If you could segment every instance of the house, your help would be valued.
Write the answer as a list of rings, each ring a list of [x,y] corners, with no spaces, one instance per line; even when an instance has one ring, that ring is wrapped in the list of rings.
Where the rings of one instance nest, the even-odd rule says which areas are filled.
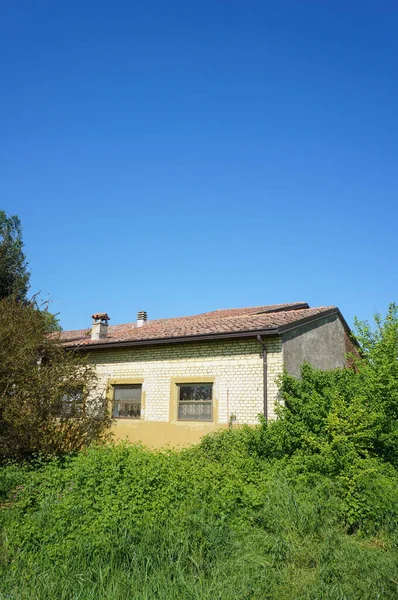
[[[256,424],[260,413],[267,419],[275,419],[275,407],[280,399],[278,381],[284,367],[295,376],[300,376],[300,365],[305,361],[320,369],[330,369],[347,366],[346,354],[357,349],[350,330],[337,306],[310,308],[306,302],[222,310],[184,317],[148,321],[146,312],[139,312],[135,323],[110,326],[107,313],[93,314],[94,321],[90,330],[66,331],[60,335],[65,347],[89,353],[89,358],[96,366],[99,390],[109,398],[115,420],[114,431],[116,439],[125,438],[152,446],[175,445],[186,445],[197,442],[204,434],[227,425],[231,418],[238,423]]]

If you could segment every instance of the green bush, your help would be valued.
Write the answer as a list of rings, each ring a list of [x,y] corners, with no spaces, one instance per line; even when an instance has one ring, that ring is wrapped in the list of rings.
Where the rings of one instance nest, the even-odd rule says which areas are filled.
[[[384,321],[377,314],[375,331],[366,323],[357,323],[359,341],[363,349],[361,358],[353,357],[354,368],[329,371],[319,371],[306,364],[302,366],[300,380],[285,374],[280,382],[285,404],[279,408],[279,420],[263,426],[259,436],[256,450],[259,455],[272,459],[279,459],[300,455],[307,465],[312,463],[315,470],[335,476],[343,473],[360,459],[377,458],[398,467],[398,308],[392,303]]]
[[[96,392],[97,377],[93,367],[86,358],[75,352],[65,350],[56,334],[48,336],[48,313],[41,311],[34,300],[28,303],[17,302],[13,296],[0,300],[0,461],[13,459],[18,460],[29,458],[39,453],[48,455],[76,451],[108,437],[111,419],[106,408],[106,398]],[[82,391],[90,398],[90,407],[86,410],[82,403]]]
[[[9,466],[1,471],[4,509],[0,512],[3,532],[0,565],[0,598],[14,599],[81,598],[177,598],[257,598],[395,598],[396,553],[390,550],[396,542],[397,503],[392,474],[387,471],[375,479],[374,474],[377,465],[368,463],[353,479],[337,481],[327,476],[300,472],[293,459],[288,467],[281,461],[270,462],[251,455],[250,446],[261,432],[260,428],[231,430],[209,436],[197,447],[183,451],[153,452],[139,446],[120,445],[92,448],[73,457],[44,462],[22,469]],[[350,535],[350,517],[367,524],[375,520],[375,513],[378,517],[376,529],[360,528],[355,535]],[[383,499],[386,483],[391,494]],[[373,504],[362,504],[367,496]]]

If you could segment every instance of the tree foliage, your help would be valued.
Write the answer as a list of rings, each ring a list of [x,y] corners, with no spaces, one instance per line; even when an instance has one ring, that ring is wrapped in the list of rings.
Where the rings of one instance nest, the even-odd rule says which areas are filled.
[[[36,299],[35,295],[32,300],[27,298],[27,294],[29,289],[30,273],[27,269],[27,262],[23,250],[22,229],[20,221],[17,215],[7,217],[5,211],[0,210],[0,300],[9,297],[13,297],[16,301],[25,303],[30,302],[37,308]],[[52,332],[63,331],[58,318],[48,310],[48,302],[45,302],[41,308],[45,318],[48,332]]]
[[[50,333],[60,332],[62,331],[62,327],[58,318],[58,315],[53,313],[49,312],[48,308],[48,304],[43,312],[43,314],[46,324],[46,330]]]
[[[22,230],[21,224],[19,218],[15,215],[8,217],[4,210],[0,210],[0,300],[9,296],[14,296],[17,300],[22,301],[26,300],[27,294],[29,287],[30,274],[27,269],[27,263],[25,255],[23,251]]]
[[[44,311],[39,311],[35,303],[21,304],[11,297],[0,300],[0,454],[2,458],[16,458],[27,457],[35,453],[50,454],[78,450],[105,437],[111,421],[105,405],[105,399],[95,394],[95,372],[93,366],[76,353],[65,351],[55,335],[48,337],[48,325]],[[86,406],[82,405],[82,393],[85,398],[89,397]]]

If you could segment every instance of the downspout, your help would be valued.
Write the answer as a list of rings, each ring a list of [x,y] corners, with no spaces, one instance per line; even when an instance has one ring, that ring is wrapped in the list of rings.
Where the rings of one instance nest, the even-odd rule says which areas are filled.
[[[265,422],[269,421],[268,420],[268,404],[267,381],[267,349],[265,344],[261,336],[257,334],[257,341],[261,344],[262,348],[263,362],[263,411]]]

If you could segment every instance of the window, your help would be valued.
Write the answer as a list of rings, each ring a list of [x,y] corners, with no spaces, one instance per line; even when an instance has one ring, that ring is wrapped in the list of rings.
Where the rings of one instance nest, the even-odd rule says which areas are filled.
[[[185,420],[208,421],[212,421],[212,393],[213,383],[193,383],[191,384],[178,384],[178,420]]]
[[[141,396],[142,386],[139,384],[125,384],[123,385],[113,385],[113,405],[112,416],[115,418],[121,418],[140,419],[141,413]]]
[[[84,406],[84,396],[82,387],[79,387],[73,390],[72,390],[67,393],[63,394],[60,404],[60,417],[68,417],[79,416],[83,414]]]

